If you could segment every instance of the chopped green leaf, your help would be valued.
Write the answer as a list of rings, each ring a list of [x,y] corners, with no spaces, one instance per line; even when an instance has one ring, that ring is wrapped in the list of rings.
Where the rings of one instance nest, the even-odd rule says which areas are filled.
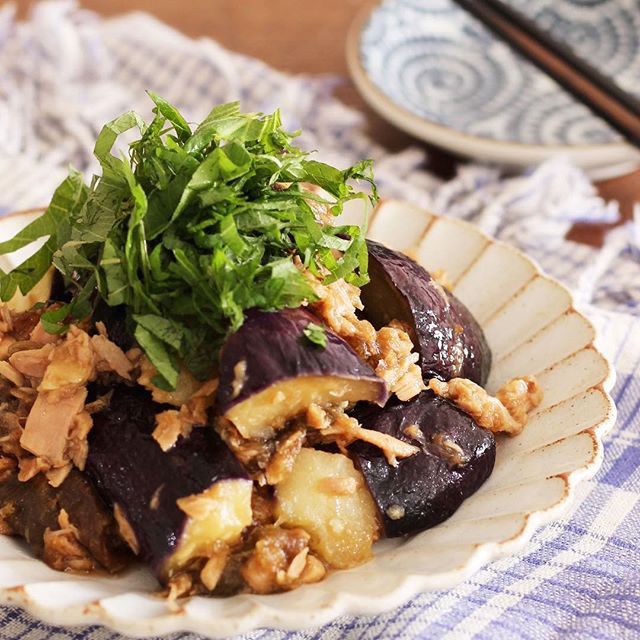
[[[349,199],[377,199],[370,160],[342,170],[309,158],[309,154],[292,144],[296,135],[285,131],[279,114],[242,113],[238,102],[215,106],[194,131],[176,108],[159,95],[148,92],[154,104],[154,118],[148,125],[134,112],[125,113],[104,126],[93,149],[103,172],[86,185],[74,169],[58,188],[45,214],[10,240],[0,243],[0,254],[12,252],[40,239],[45,244],[30,258],[8,274],[0,272],[0,298],[7,301],[18,288],[26,294],[53,264],[74,296],[70,303],[42,315],[46,330],[56,333],[65,331],[69,323],[87,318],[98,303],[124,307],[138,343],[157,370],[157,383],[168,390],[175,386],[181,368],[186,367],[200,380],[213,374],[219,349],[227,335],[241,326],[247,309],[275,310],[299,305],[318,298],[299,265],[328,282],[341,278],[358,285],[368,282],[365,226],[332,226],[319,219],[317,207],[325,207],[327,216],[337,216]],[[314,344],[323,347],[327,339],[321,326],[310,324],[304,335]],[[122,134],[133,131],[140,133],[125,155],[116,155]],[[370,195],[354,189],[353,182],[367,182]],[[309,191],[308,182],[325,190],[319,193]]]
[[[315,323],[309,323],[303,331],[305,338],[311,343],[323,349],[327,347],[327,338],[324,327]]]

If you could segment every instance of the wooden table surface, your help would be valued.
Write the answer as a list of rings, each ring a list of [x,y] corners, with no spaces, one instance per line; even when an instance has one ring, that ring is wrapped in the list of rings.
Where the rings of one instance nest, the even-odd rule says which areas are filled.
[[[332,73],[344,77],[344,83],[335,90],[338,97],[365,113],[369,132],[377,141],[392,150],[398,150],[410,144],[427,148],[429,158],[427,168],[443,177],[451,177],[460,158],[416,140],[378,117],[363,101],[348,78],[345,56],[345,42],[348,28],[358,13],[376,5],[376,0],[327,0],[303,2],[296,0],[81,0],[82,5],[103,15],[114,15],[133,10],[147,11],[192,37],[208,36],[215,39],[227,48],[257,57],[278,69],[293,73]],[[631,174],[599,183],[598,188],[603,198],[619,200],[625,218],[631,217],[633,202],[640,202],[640,169]],[[605,226],[580,226],[573,229],[569,237],[592,244],[600,244]],[[35,0],[17,0],[20,15],[25,16]]]

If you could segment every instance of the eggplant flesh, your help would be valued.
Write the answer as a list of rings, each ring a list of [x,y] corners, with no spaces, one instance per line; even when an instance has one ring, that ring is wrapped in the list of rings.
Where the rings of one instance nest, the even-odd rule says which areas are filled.
[[[366,401],[384,405],[388,397],[386,385],[346,342],[329,330],[325,330],[327,343],[325,348],[312,344],[303,334],[308,325],[319,322],[317,318],[303,308],[271,312],[251,311],[241,328],[227,339],[221,351],[220,362],[220,384],[217,397],[217,412],[231,421],[244,438],[267,439],[288,420],[300,414],[313,403],[323,406],[345,402]]]
[[[395,537],[420,531],[434,526],[450,517],[468,497],[476,491],[491,474],[495,460],[495,440],[492,433],[478,426],[470,416],[446,400],[434,396],[431,391],[425,391],[408,403],[396,403],[383,409],[358,405],[354,414],[364,427],[382,432],[420,447],[422,451],[412,456],[398,461],[397,466],[391,466],[379,449],[367,443],[357,442],[349,447],[349,454],[362,474],[377,506],[386,537]]]
[[[181,437],[172,448],[164,453],[152,435],[155,425],[155,415],[166,408],[154,402],[146,391],[121,385],[115,389],[108,408],[94,416],[94,425],[89,435],[89,452],[86,471],[105,501],[114,507],[118,518],[129,532],[127,539],[143,560],[148,563],[163,583],[197,557],[206,557],[219,542],[230,545],[239,541],[243,529],[251,523],[251,497],[252,483],[244,469],[211,427],[196,427],[188,437]]]
[[[471,313],[462,302],[436,282],[426,270],[409,257],[373,241],[367,241],[369,253],[369,270],[370,282],[362,288],[361,296],[364,306],[364,316],[379,328],[396,319],[408,326],[410,336],[420,356],[420,364],[424,379],[435,377],[446,380],[456,377],[465,377],[481,385],[486,382],[491,368],[491,353],[481,328]]]

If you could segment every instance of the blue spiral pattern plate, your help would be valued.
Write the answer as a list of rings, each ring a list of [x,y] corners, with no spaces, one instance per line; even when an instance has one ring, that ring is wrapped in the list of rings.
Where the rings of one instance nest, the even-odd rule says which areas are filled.
[[[478,21],[449,0],[383,0],[352,35],[349,49],[350,67],[357,85],[371,104],[401,127],[419,136],[468,155],[517,162],[536,160],[562,149],[577,155],[580,162],[588,166],[634,159],[637,155],[610,126],[562,89],[558,84],[512,50]],[[605,74],[614,78],[626,90],[640,97],[640,0],[510,0],[510,4],[534,20],[556,38],[566,43]]]

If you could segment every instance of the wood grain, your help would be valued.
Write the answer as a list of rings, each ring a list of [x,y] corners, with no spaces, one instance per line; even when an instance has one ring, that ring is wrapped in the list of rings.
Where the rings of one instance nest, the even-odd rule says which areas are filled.
[[[147,11],[190,36],[214,38],[227,48],[260,58],[275,68],[292,73],[328,73],[341,75],[345,81],[335,90],[338,97],[364,113],[369,134],[390,150],[399,150],[412,143],[426,149],[429,157],[426,168],[445,178],[450,177],[460,159],[449,153],[418,141],[384,121],[369,109],[348,79],[345,56],[345,42],[348,29],[357,14],[375,5],[378,0],[327,0],[302,2],[294,0],[83,0],[82,5],[105,16],[114,15],[134,10]],[[634,202],[640,202],[640,169],[626,176],[605,181],[598,185],[601,195],[607,199],[614,199],[620,202],[625,218],[630,218]],[[596,245],[601,243],[606,226],[575,226],[570,235],[572,239]],[[16,0],[20,15],[25,16],[35,0]]]

